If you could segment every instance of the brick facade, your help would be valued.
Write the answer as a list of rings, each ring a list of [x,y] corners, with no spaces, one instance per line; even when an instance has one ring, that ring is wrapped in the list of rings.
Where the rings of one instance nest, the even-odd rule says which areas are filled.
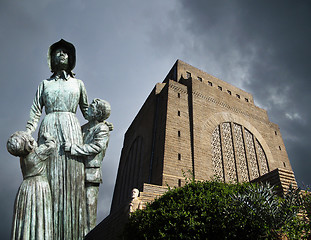
[[[266,111],[254,105],[252,95],[181,61],[178,60],[173,67],[163,82],[156,85],[126,133],[120,162],[111,211],[115,209],[118,205],[127,200],[132,188],[137,187],[141,192],[144,183],[166,186],[178,186],[183,185],[185,180],[184,173],[189,176],[191,171],[197,180],[211,179],[215,175],[227,182],[236,182],[250,181],[267,173],[277,168],[281,168],[292,171],[291,167],[278,125],[270,122]]]
[[[109,217],[119,214],[120,207],[128,204],[130,193],[133,188],[138,188],[141,192],[142,201],[149,202],[158,196],[157,192],[163,193],[167,186],[181,186],[185,184],[185,176],[190,178],[193,173],[196,180],[208,180],[216,176],[226,182],[234,182],[255,181],[262,178],[266,180],[279,175],[291,177],[287,178],[279,178],[281,182],[289,178],[291,182],[296,183],[279,128],[277,124],[270,122],[266,111],[254,105],[253,98],[251,94],[244,91],[210,75],[178,59],[162,83],[157,84],[138,113],[125,135],[114,193]],[[105,219],[106,223],[106,229],[110,222]]]

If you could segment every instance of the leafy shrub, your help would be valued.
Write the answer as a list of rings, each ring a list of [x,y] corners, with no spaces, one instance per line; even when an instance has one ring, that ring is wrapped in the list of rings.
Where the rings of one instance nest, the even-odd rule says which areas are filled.
[[[301,225],[297,214],[301,206],[301,200],[299,196],[299,191],[291,189],[286,196],[282,199],[276,196],[273,192],[273,188],[268,185],[254,185],[249,183],[241,184],[228,184],[217,181],[212,181],[198,182],[192,181],[183,187],[172,189],[149,205],[143,210],[138,210],[132,214],[125,228],[124,235],[124,239],[189,239],[193,240],[198,239],[277,239],[284,235],[291,237],[291,239],[301,239],[302,234],[306,227]]]

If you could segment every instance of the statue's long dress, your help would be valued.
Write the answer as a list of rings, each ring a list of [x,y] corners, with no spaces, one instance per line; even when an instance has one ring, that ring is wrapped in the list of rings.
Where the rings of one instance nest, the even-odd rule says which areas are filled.
[[[66,78],[52,78],[44,81],[39,85],[30,113],[30,119],[27,123],[27,128],[34,132],[41,115],[44,106],[46,115],[42,121],[39,131],[39,144],[44,143],[43,134],[47,132],[57,140],[57,150],[55,156],[51,158],[47,167],[48,177],[50,184],[52,194],[54,225],[54,240],[58,240],[83,239],[86,232],[86,202],[84,180],[85,179],[83,158],[69,155],[64,153],[63,145],[65,142],[73,144],[83,144],[81,128],[75,114],[78,106],[79,105],[83,115],[86,116],[87,107],[88,107],[86,90],[82,81],[68,76]]]
[[[21,167],[24,179],[18,191],[15,202],[11,240],[36,240],[38,239],[43,240],[49,240],[53,239],[52,203],[50,187],[46,175],[46,160],[51,152],[45,145],[42,145],[25,158],[21,158]]]

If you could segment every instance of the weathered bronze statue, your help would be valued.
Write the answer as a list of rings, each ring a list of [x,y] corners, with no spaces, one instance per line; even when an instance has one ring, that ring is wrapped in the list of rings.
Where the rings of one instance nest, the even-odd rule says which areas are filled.
[[[12,234],[12,239],[81,240],[96,224],[98,188],[102,180],[101,173],[101,165],[109,140],[109,133],[113,128],[112,124],[105,121],[110,115],[110,106],[108,102],[96,98],[89,107],[86,92],[83,82],[75,78],[72,71],[75,66],[76,59],[75,48],[72,44],[62,39],[51,46],[48,52],[48,62],[53,75],[49,78],[42,81],[37,90],[30,112],[30,118],[27,123],[25,132],[18,132],[10,138],[7,145],[10,153],[21,158],[21,163],[24,179],[17,196]],[[44,108],[46,114],[41,123],[38,134],[38,144],[30,135],[35,131]],[[81,128],[76,115],[78,105],[84,117],[90,121]],[[34,194],[34,200],[30,194]]]
[[[87,94],[83,82],[75,78],[72,71],[75,66],[76,59],[75,48],[72,44],[64,40],[60,40],[49,47],[48,58],[50,68],[53,73],[50,78],[42,81],[37,90],[30,112],[30,118],[26,126],[27,132],[31,134],[35,131],[44,107],[46,115],[42,121],[39,129],[38,138],[38,144],[41,145],[44,141],[43,135],[48,132],[56,141],[57,149],[53,157],[51,156],[47,166],[47,174],[50,185],[52,195],[53,207],[54,239],[83,239],[87,231],[86,224],[86,208],[85,193],[84,182],[85,178],[83,157],[69,155],[64,152],[63,146],[65,142],[76,144],[82,144],[83,142],[81,127],[76,116],[77,107],[79,106],[84,117],[87,118],[87,107],[88,109]]]

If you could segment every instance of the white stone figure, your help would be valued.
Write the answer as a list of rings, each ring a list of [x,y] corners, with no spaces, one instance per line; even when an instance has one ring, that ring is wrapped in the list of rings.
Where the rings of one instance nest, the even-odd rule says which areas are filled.
[[[87,214],[88,231],[89,231],[96,226],[97,209],[97,202],[100,183],[102,183],[102,174],[101,165],[109,142],[110,132],[113,128],[112,124],[105,121],[110,115],[111,108],[109,102],[99,99],[94,99],[88,109],[88,116],[89,122],[82,126],[82,130],[84,143],[82,145],[66,143],[65,146],[65,151],[74,156],[85,156],[85,182],[86,192]]]
[[[78,106],[86,119],[88,106],[86,90],[82,81],[75,78],[72,69],[74,68],[76,59],[75,48],[72,44],[64,40],[60,40],[49,47],[48,60],[53,75],[48,79],[42,81],[37,90],[30,112],[30,118],[26,126],[27,132],[32,133],[35,131],[44,107],[46,114],[41,123],[38,135],[38,145],[44,144],[44,134],[49,133],[56,141],[57,148],[54,155],[49,160],[47,167],[47,174],[50,185],[52,195],[54,235],[54,240],[82,240],[87,232],[86,204],[85,197],[85,186],[84,157],[73,156],[64,152],[63,146],[65,142],[79,145],[83,144],[81,127],[76,116]]]
[[[12,155],[20,157],[20,163],[23,176],[23,181],[18,191],[15,202],[11,238],[13,240],[38,240],[49,240],[53,239],[52,201],[50,188],[46,174],[46,161],[56,148],[55,140],[46,134],[45,137],[45,142],[38,147],[36,142],[30,135],[25,132],[15,132],[9,139],[7,143],[7,149]]]
[[[131,201],[129,205],[129,212],[132,213],[136,211],[137,209],[141,209],[143,208],[143,204],[141,200],[139,198],[139,190],[135,188],[132,191]]]

